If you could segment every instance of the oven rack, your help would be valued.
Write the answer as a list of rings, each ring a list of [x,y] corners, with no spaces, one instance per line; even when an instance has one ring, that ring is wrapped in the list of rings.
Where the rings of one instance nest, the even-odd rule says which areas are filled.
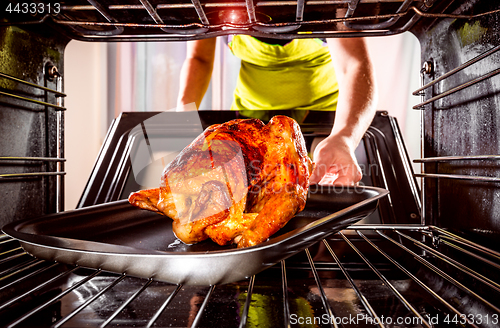
[[[281,303],[266,318],[272,326],[289,327],[298,321],[323,317],[321,326],[344,327],[348,317],[362,319],[380,327],[390,327],[398,320],[403,320],[406,327],[430,327],[445,323],[451,326],[487,327],[499,323],[500,253],[476,242],[435,226],[405,225],[355,225],[318,244],[330,260],[318,260],[314,250],[307,249],[301,255],[304,262],[291,258],[245,281],[220,286],[200,287],[175,285],[94,270],[34,259],[22,250],[17,241],[5,235],[0,236],[0,313],[7,327],[23,326],[31,322],[48,323],[53,327],[79,326],[79,318],[100,327],[115,325],[124,326],[185,326],[194,327],[215,326],[232,326],[223,320],[219,322],[207,322],[206,314],[216,311],[226,311],[223,316],[230,317],[232,312],[236,313],[239,327],[253,326],[262,308],[260,291],[264,289],[272,293],[274,302]],[[141,295],[148,294],[149,299],[155,290],[161,290],[160,296],[146,309],[140,307]],[[99,300],[120,299],[105,310],[100,309]],[[306,300],[311,310],[306,314],[296,305]],[[281,286],[277,286],[273,279],[267,280],[266,275],[281,276]],[[387,313],[387,308],[378,304],[383,300],[391,303],[391,313]],[[347,247],[354,254],[349,257],[342,255],[342,249]],[[237,304],[224,304],[237,296]],[[304,291],[297,279],[308,287]],[[339,294],[352,296],[342,300]],[[340,280],[346,288],[338,288]],[[334,318],[326,323],[323,318]],[[353,256],[360,260],[354,264]],[[433,303],[434,311],[427,305]]]
[[[447,90],[428,97],[429,99],[425,100],[426,92],[424,91],[436,86],[440,83],[451,77],[480,62],[485,59],[489,59],[500,50],[500,46],[496,46],[474,57],[453,69],[452,69],[429,82],[424,85],[424,79],[425,75],[431,76],[435,75],[434,68],[437,65],[431,61],[425,62],[421,71],[422,87],[414,91],[413,95],[422,97],[422,102],[414,106],[413,109],[418,109],[424,111],[428,107],[425,105],[431,105],[439,100],[491,78],[500,74],[500,67],[466,82],[464,82]],[[500,183],[500,177],[454,174],[426,173],[424,169],[424,164],[469,161],[500,161],[500,155],[494,154],[489,155],[446,156],[440,156],[424,158],[414,159],[413,162],[422,164],[422,172],[418,174],[414,174],[415,177],[423,178],[440,179],[472,180],[474,181]],[[424,140],[424,132],[421,130],[421,139]],[[424,150],[422,145],[421,153],[423,154]],[[422,121],[421,128],[423,129]]]
[[[0,163],[5,165],[14,166],[24,165],[24,167],[36,165],[45,165],[46,171],[0,173],[0,182],[9,182],[44,177],[56,176],[56,211],[62,210],[63,206],[62,176],[66,175],[63,164],[66,160],[62,155],[63,123],[62,112],[66,110],[63,103],[63,100],[66,94],[62,92],[62,78],[55,66],[47,62],[45,79],[50,80],[55,80],[56,86],[56,90],[20,79],[11,75],[0,72],[0,79],[7,81],[3,84],[0,94],[11,107],[16,110],[26,110],[35,113],[46,114],[47,108],[51,108],[55,111],[56,121],[56,146],[57,152],[56,157],[44,156],[4,156],[0,156]],[[49,94],[55,98],[55,104],[48,101]],[[36,90],[41,91],[41,94],[36,94]],[[55,162],[55,165],[48,165]],[[6,100],[11,98],[11,102]]]
[[[500,155],[471,155],[469,156],[448,156],[432,157],[416,159],[413,160],[414,163],[422,163],[420,164],[433,163],[458,162],[463,161],[500,161]],[[427,173],[423,172],[414,174],[415,177],[426,178],[432,178],[441,179],[439,178],[462,180],[469,180],[483,182],[500,183],[500,177],[483,176],[469,175],[451,174],[431,173]]]
[[[445,80],[451,76],[460,72],[474,64],[477,63],[486,58],[491,58],[491,56],[500,50],[500,46],[497,46],[473,58],[453,69],[445,73],[413,92],[413,95],[418,96],[425,96],[424,90],[434,86],[438,83]],[[500,68],[499,68],[480,76],[472,80],[466,82],[433,96],[430,98],[414,106],[413,109],[425,109],[425,105],[431,104],[438,100],[448,96],[492,77],[500,73]],[[430,69],[423,69],[427,75],[434,75],[433,68],[436,65],[430,62],[423,64]]]
[[[452,13],[444,13],[449,6],[448,2],[436,4],[436,1],[390,0],[315,0],[231,1],[205,1],[195,0],[163,3],[141,0],[134,2],[111,1],[106,3],[93,0],[87,0],[87,4],[77,1],[64,1],[57,9],[50,7],[50,1],[37,1],[37,5],[45,3],[53,11],[42,15],[43,11],[34,17],[9,24],[41,24],[49,21],[53,23],[71,38],[92,41],[132,41],[167,40],[172,41],[196,39],[242,33],[257,36],[282,39],[320,37],[343,37],[391,35],[408,31],[422,18],[431,18],[472,19],[497,12],[495,11],[476,14]],[[9,1],[14,7],[17,2]]]
[[[60,98],[67,96],[59,90],[55,90],[32,83],[15,77],[10,75],[6,74],[0,72],[0,78],[2,78],[21,84],[25,86],[44,91],[48,93],[52,93],[55,97]],[[0,91],[0,95],[39,105],[51,107],[58,110],[67,110],[59,104],[53,104],[48,102],[35,99],[24,96],[18,95],[11,92]],[[35,109],[31,109],[35,111],[40,111]]]

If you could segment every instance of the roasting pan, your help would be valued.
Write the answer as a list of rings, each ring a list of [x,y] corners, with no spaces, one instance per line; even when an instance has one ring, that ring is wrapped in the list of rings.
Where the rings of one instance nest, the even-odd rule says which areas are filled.
[[[349,187],[311,186],[306,207],[303,211],[299,213],[282,229],[265,242],[256,246],[240,249],[232,245],[222,247],[209,240],[193,245],[185,245],[176,238],[172,232],[171,219],[153,212],[135,208],[125,200],[49,215],[34,219],[11,223],[2,229],[5,233],[19,240],[25,251],[37,258],[120,273],[143,278],[150,278],[177,284],[198,285],[212,285],[229,283],[247,278],[289,257],[336,232],[355,223],[370,214],[376,209],[379,199],[388,194],[387,190],[375,187]]]

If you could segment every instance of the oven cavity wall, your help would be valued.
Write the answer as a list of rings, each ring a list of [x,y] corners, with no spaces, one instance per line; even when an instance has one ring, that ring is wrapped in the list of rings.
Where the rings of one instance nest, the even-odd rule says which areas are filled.
[[[424,124],[423,143],[424,201],[425,223],[435,225],[469,235],[483,242],[489,241],[493,246],[500,233],[500,130],[500,50],[500,14],[493,11],[498,10],[498,3],[489,1],[463,1],[446,10],[454,14],[471,15],[472,19],[423,19],[413,31],[421,43],[423,75],[425,85],[431,83],[423,92],[423,105],[417,109],[423,111]]]
[[[64,76],[63,63],[64,48],[69,40],[46,25],[9,25],[9,19],[16,19],[3,12],[4,17],[0,26],[0,193],[1,197],[0,216],[0,226],[19,219],[30,218],[62,210],[64,169],[64,112],[62,82],[58,75]]]

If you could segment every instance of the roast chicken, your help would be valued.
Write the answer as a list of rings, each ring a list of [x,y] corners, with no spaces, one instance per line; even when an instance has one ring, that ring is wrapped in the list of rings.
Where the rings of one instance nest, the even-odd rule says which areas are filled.
[[[280,229],[297,213],[303,210],[306,200],[310,176],[314,165],[307,155],[304,139],[299,126],[293,119],[285,116],[274,116],[267,125],[257,119],[239,119],[216,125],[210,126],[165,167],[161,179],[159,188],[139,191],[130,195],[129,202],[135,206],[160,213],[173,219],[173,232],[183,243],[192,244],[210,238],[220,245],[236,243],[239,248],[253,246],[265,241]]]

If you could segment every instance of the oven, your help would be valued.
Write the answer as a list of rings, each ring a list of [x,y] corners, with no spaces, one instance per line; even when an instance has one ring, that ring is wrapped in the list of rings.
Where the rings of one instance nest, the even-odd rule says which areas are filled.
[[[173,283],[116,272],[36,258],[7,234],[0,235],[0,324],[7,327],[137,327],[373,327],[498,327],[500,318],[500,248],[497,241],[500,230],[500,142],[499,137],[500,109],[500,6],[493,1],[432,0],[428,1],[394,0],[198,1],[125,0],[9,1],[2,4],[0,74],[0,187],[2,198],[0,221],[2,226],[63,211],[65,162],[64,114],[64,48],[71,39],[90,41],[180,41],[242,33],[262,37],[283,38],[383,36],[409,31],[418,37],[421,47],[421,87],[413,93],[422,100],[413,109],[420,112],[421,145],[422,157],[410,159],[396,119],[380,110],[355,153],[365,173],[360,184],[387,189],[391,193],[379,200],[377,209],[369,217],[244,280],[203,286]],[[119,201],[138,188],[128,155],[134,148],[133,128],[160,113],[122,113],[112,123],[78,205],[82,209]],[[308,147],[330,130],[335,113],[314,112],[300,125]],[[201,128],[243,116],[233,111],[199,111]],[[162,131],[175,131],[177,121],[184,113],[169,113]],[[420,163],[422,172],[414,174],[411,163]],[[293,116],[291,111],[272,113]]]

